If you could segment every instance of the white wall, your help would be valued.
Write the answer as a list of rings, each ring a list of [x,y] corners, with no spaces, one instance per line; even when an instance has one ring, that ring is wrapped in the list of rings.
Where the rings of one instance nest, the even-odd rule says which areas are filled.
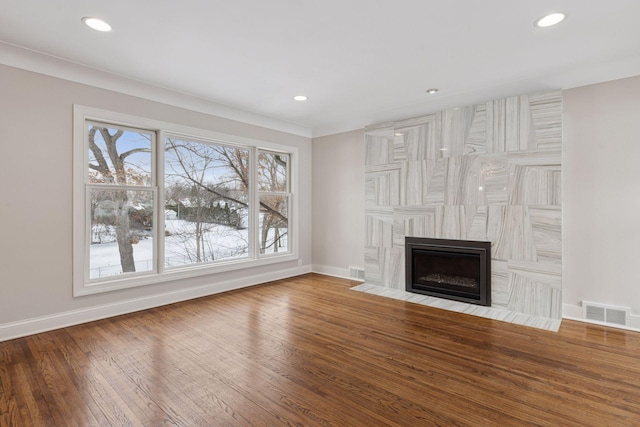
[[[334,275],[348,277],[348,266],[364,268],[364,129],[313,139],[313,267],[314,271]]]
[[[311,266],[311,139],[246,124],[64,80],[0,65],[0,236],[0,339],[111,314],[186,298],[309,271]],[[298,147],[300,158],[299,202],[300,206],[300,256],[302,267],[296,261],[267,266],[77,298],[72,298],[72,104],[77,104],[245,137]]]
[[[640,76],[567,90],[565,94],[564,105],[563,234],[563,299],[565,315],[581,317],[579,304],[584,300],[592,302],[630,307],[635,315],[640,315]]]

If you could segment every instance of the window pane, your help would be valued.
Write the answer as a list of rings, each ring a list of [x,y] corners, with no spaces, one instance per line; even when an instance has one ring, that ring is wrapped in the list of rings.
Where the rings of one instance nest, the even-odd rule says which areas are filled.
[[[258,190],[268,192],[288,192],[288,164],[289,156],[286,154],[272,153],[260,151],[258,157]]]
[[[167,138],[165,142],[165,267],[175,267],[204,262],[248,257],[248,221],[249,203],[248,190],[249,180],[248,175],[249,151],[245,149],[221,146],[201,142]]]
[[[151,164],[152,156],[151,152],[152,134],[148,132],[126,130],[111,126],[103,127],[93,124],[88,124],[89,163],[88,171],[90,183],[151,186]]]
[[[288,195],[262,195],[260,199],[259,238],[260,254],[269,254],[289,251],[288,242]]]
[[[89,264],[90,278],[95,279],[127,273],[150,271],[154,269],[153,264],[153,236],[152,232],[153,206],[153,191],[145,190],[113,190],[91,189],[90,194],[90,206],[91,226]]]

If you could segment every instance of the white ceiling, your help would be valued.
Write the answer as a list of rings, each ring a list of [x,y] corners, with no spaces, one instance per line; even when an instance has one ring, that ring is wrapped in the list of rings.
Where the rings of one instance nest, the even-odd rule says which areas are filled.
[[[308,135],[319,136],[354,129],[374,123],[428,113],[445,108],[541,89],[574,87],[640,74],[640,0],[586,0],[267,0],[138,0],[86,1],[0,0],[0,41],[48,55],[53,62],[62,59],[91,67],[221,104],[309,129]],[[557,27],[541,29],[532,26],[535,19],[551,11],[564,11],[569,17]],[[106,19],[115,28],[109,34],[90,31],[80,21],[85,15]],[[305,104],[291,100],[295,94],[305,94],[310,98]],[[436,95],[427,95],[424,90],[434,87],[441,89]]]

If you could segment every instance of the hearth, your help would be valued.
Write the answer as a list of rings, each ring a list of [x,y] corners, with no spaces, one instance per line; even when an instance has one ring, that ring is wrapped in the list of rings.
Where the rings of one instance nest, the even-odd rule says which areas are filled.
[[[491,306],[491,289],[490,285],[491,269],[491,243],[482,241],[455,240],[405,237],[406,251],[406,291],[487,306]]]

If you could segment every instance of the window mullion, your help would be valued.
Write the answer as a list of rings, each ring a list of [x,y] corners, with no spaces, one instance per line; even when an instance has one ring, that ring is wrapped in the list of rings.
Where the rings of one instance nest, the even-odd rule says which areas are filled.
[[[254,259],[258,258],[258,244],[259,240],[258,236],[259,228],[259,213],[260,211],[259,196],[257,189],[258,149],[254,147],[250,149],[249,180],[249,194],[248,196],[250,201],[249,218],[250,220],[248,236],[249,240],[250,258]]]
[[[154,221],[154,229],[155,237],[154,241],[156,245],[154,252],[156,256],[156,263],[157,273],[162,274],[165,270],[166,263],[165,260],[165,206],[166,202],[165,197],[165,172],[164,168],[165,138],[165,133],[161,130],[156,133],[156,145],[155,143],[156,152],[154,157],[155,165],[155,170],[156,188],[158,189],[156,207],[156,217]]]
[[[91,210],[90,206],[87,201],[84,205],[84,227],[85,231],[84,240],[85,254],[90,254],[91,237],[92,235],[91,231],[92,227],[91,218]],[[89,283],[90,279],[90,261],[88,256],[83,257],[83,279],[85,283]],[[90,200],[91,185],[85,184],[85,196],[84,200]]]

